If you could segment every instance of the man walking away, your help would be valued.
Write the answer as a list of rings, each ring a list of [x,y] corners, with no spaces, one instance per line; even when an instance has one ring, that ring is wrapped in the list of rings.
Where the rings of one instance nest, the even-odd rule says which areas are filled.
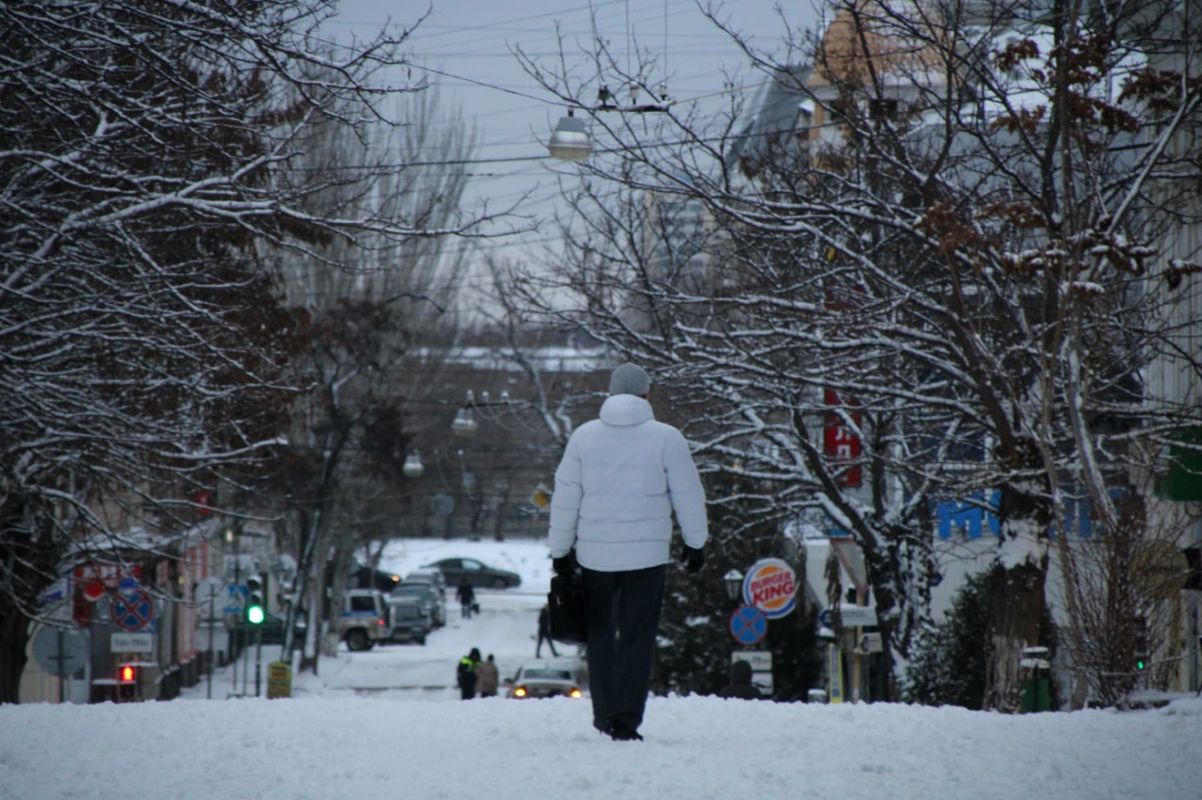
[[[541,658],[541,647],[545,639],[549,646],[553,657],[559,657],[550,634],[549,608],[545,603],[539,613],[538,622],[538,642],[536,646],[536,658]]]
[[[476,648],[472,648],[469,654],[461,658],[457,666],[457,683],[461,691],[462,700],[472,699],[475,695],[478,676],[477,671],[480,664],[480,651]]]
[[[474,590],[465,575],[461,580],[457,590],[457,595],[461,605],[461,615],[464,620],[470,618],[475,600]]]
[[[550,517],[549,548],[557,575],[572,571],[572,549],[581,568],[587,625],[587,659],[595,728],[617,740],[639,740],[649,685],[675,513],[685,544],[685,561],[690,574],[701,570],[708,533],[703,486],[685,440],[676,428],[655,420],[648,398],[650,382],[646,371],[629,362],[612,371],[608,396],[597,418],[573,431],[557,470]]]

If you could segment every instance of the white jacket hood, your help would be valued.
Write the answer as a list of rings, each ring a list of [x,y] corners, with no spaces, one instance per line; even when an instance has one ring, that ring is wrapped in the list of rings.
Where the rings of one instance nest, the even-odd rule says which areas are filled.
[[[608,397],[604,402],[599,413],[600,420],[607,424],[617,426],[627,426],[636,425],[655,418],[649,402],[644,398],[628,394],[620,394]]]
[[[701,549],[708,536],[704,491],[685,439],[675,427],[656,421],[650,403],[642,397],[621,393],[605,399],[598,418],[579,427],[569,439],[555,477],[556,481],[551,507],[549,542],[552,557],[560,557],[575,547],[577,560],[586,568],[601,571],[636,570],[668,563],[673,513],[687,545]]]

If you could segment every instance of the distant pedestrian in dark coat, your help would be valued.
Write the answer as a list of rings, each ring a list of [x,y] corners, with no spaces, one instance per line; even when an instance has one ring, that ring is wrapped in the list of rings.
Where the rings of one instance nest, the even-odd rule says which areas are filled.
[[[719,696],[725,698],[756,699],[763,699],[763,694],[752,682],[752,669],[749,662],[742,660],[736,660],[731,665],[729,672],[729,683],[718,692]]]
[[[457,589],[457,596],[461,604],[461,614],[464,619],[470,618],[475,600],[474,590],[468,581],[466,577],[463,577]]]
[[[538,643],[536,647],[536,658],[541,658],[541,647],[544,640],[546,641],[550,648],[553,657],[559,657],[550,634],[549,610],[547,605],[544,605],[540,611],[538,621]]]
[[[461,691],[462,700],[471,699],[475,696],[478,678],[478,669],[480,665],[480,651],[476,648],[472,648],[469,654],[460,659],[457,668],[457,683]]]
[[[493,653],[489,654],[486,660],[477,666],[477,689],[481,698],[496,696],[498,690],[499,676]]]

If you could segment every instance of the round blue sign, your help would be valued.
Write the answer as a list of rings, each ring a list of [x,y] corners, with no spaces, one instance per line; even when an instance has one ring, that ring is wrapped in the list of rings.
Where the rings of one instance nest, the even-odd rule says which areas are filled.
[[[744,645],[754,645],[763,639],[767,632],[768,621],[766,615],[761,611],[753,606],[741,606],[731,614],[729,627],[730,631],[735,640]]]
[[[110,609],[110,615],[113,621],[120,627],[126,630],[135,631],[145,628],[150,622],[153,615],[153,602],[148,594],[143,590],[136,590],[116,595],[113,599]]]

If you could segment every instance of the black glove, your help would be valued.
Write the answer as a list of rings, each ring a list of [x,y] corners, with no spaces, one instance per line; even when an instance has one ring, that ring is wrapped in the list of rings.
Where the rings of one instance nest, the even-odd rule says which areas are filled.
[[[682,558],[689,574],[695,574],[701,570],[705,561],[704,553],[702,549],[698,548],[694,548],[685,545]]]
[[[574,560],[570,551],[569,553],[563,556],[552,559],[552,565],[553,571],[556,575],[561,576],[570,575],[574,569]]]

